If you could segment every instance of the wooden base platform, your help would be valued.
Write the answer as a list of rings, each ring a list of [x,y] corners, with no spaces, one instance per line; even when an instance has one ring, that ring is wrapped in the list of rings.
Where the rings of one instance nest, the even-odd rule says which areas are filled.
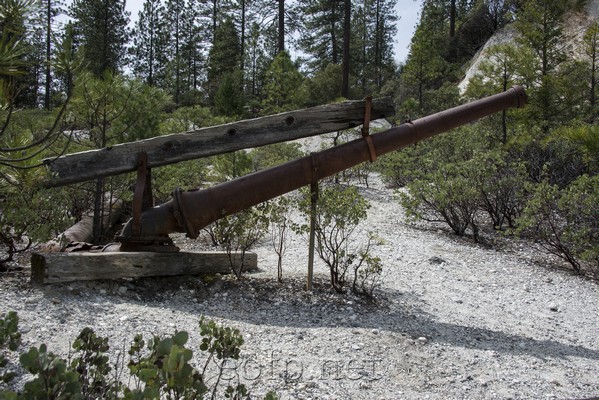
[[[196,275],[221,273],[226,274],[231,272],[229,256],[224,252],[188,252],[166,253],[142,252],[74,252],[72,253],[33,253],[31,260],[32,271],[31,280],[35,283],[53,283],[85,280],[131,278],[153,276]],[[257,254],[246,252],[244,263],[244,271],[257,270]],[[241,265],[241,253],[236,253],[236,265]]]

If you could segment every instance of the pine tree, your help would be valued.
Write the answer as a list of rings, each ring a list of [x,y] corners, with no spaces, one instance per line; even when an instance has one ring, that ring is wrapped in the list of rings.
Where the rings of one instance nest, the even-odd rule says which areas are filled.
[[[301,106],[302,100],[298,90],[301,86],[303,81],[303,77],[297,68],[293,63],[288,52],[284,51],[278,54],[271,64],[265,76],[264,93],[264,99],[262,104],[266,113],[275,113],[290,110]]]
[[[70,13],[75,22],[77,41],[84,48],[85,60],[88,68],[96,77],[101,77],[105,71],[119,72],[125,64],[125,46],[128,40],[127,26],[129,22],[129,13],[125,11],[125,0],[75,0],[71,6]]]
[[[300,11],[303,16],[303,24],[301,33],[298,44],[301,50],[309,56],[307,64],[311,71],[322,70],[328,63],[338,64],[341,60],[342,51],[343,23],[343,0],[305,0],[299,7]]]
[[[54,18],[64,11],[62,9],[63,4],[58,0],[45,0],[45,19],[44,23],[46,32],[45,33],[45,64],[44,107],[47,111],[51,108],[52,76],[51,66],[52,52],[52,45],[54,33],[53,30]]]
[[[182,55],[183,31],[183,16],[185,5],[184,0],[166,0],[166,13],[164,19],[169,33],[168,38],[169,47],[167,51],[168,57],[168,62],[166,66],[167,70],[167,76],[168,86],[174,98],[175,104],[179,105],[181,100],[182,84],[181,80],[183,64]]]
[[[209,52],[207,78],[207,92],[209,96],[209,101],[214,105],[214,96],[222,78],[226,74],[235,72],[240,69],[240,48],[239,37],[234,25],[232,19],[228,18],[218,26],[214,38],[213,44]]]
[[[183,97],[182,102],[185,104],[197,104],[201,99],[197,98],[200,83],[204,80],[205,76],[206,61],[207,53],[203,50],[208,47],[210,30],[206,19],[202,18],[206,11],[205,2],[198,0],[188,0],[182,17],[181,57],[184,62]]]
[[[586,31],[583,40],[585,52],[589,58],[590,69],[589,78],[589,99],[590,111],[589,122],[593,123],[597,120],[598,112],[596,101],[597,81],[598,77],[599,59],[599,22],[595,21]]]
[[[504,43],[492,46],[485,50],[484,54],[485,60],[479,65],[479,73],[470,80],[466,93],[467,97],[478,98],[491,95],[501,91],[505,91],[516,83],[520,78],[517,74],[522,61],[523,56],[521,51],[513,45],[509,43]],[[503,110],[501,117],[501,143],[507,144],[507,111]],[[494,120],[492,116],[489,120]]]
[[[557,106],[560,100],[556,86],[557,69],[566,61],[566,50],[567,42],[564,38],[562,21],[565,13],[571,5],[569,1],[530,0],[524,3],[523,7],[517,16],[516,27],[520,34],[517,42],[530,51],[533,57],[526,70],[521,73],[532,77],[531,88],[529,92],[531,103],[529,110],[531,119],[537,122],[541,127],[543,133],[547,134],[550,128],[561,121]]]
[[[165,26],[162,20],[165,10],[160,0],[145,0],[142,11],[140,11],[132,33],[133,44],[132,51],[132,61],[131,65],[135,76],[142,79],[151,86],[162,86],[164,78],[164,56],[166,43],[165,36]]]

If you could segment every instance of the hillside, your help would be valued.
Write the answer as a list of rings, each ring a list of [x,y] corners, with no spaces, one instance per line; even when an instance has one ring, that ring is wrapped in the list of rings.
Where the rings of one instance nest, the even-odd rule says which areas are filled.
[[[23,260],[24,271],[1,276],[0,297],[4,310],[16,310],[21,318],[22,350],[47,342],[49,349],[67,357],[69,345],[83,327],[92,327],[98,335],[109,336],[113,355],[122,353],[137,331],[148,337],[186,329],[191,335],[191,349],[197,349],[199,338],[197,324],[201,315],[239,329],[245,339],[241,362],[227,370],[227,379],[241,378],[251,389],[253,398],[259,398],[268,390],[276,390],[282,399],[404,399],[583,398],[599,394],[599,344],[597,339],[599,297],[596,283],[552,267],[553,261],[530,248],[527,242],[511,241],[494,250],[457,238],[442,227],[408,225],[392,191],[376,180],[371,187],[359,189],[372,205],[361,231],[373,230],[385,240],[372,251],[384,261],[385,281],[374,302],[332,292],[327,285],[327,271],[320,263],[316,267],[316,289],[312,294],[303,290],[307,249],[305,238],[292,236],[284,261],[284,283],[276,283],[276,257],[267,242],[257,248],[260,270],[239,281],[227,276],[208,284],[198,277],[175,277],[122,281],[76,282],[38,287],[27,284],[28,262]],[[203,244],[177,239],[188,250]],[[20,384],[24,377],[13,361],[7,368],[18,371]]]
[[[571,13],[567,17],[564,26],[565,37],[569,38],[568,48],[571,57],[578,58],[582,50],[580,47],[581,39],[586,29],[595,21],[599,18],[599,0],[589,0],[584,13]],[[470,61],[466,67],[464,79],[458,85],[460,93],[463,94],[468,86],[469,80],[479,72],[481,62],[488,59],[487,54],[489,47],[500,44],[514,42],[517,33],[513,24],[509,24],[495,33],[476,54]]]

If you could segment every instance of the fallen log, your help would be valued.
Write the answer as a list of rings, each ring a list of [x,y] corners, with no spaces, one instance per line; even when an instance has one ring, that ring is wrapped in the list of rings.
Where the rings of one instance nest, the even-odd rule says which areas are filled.
[[[229,255],[225,252],[186,252],[166,253],[144,252],[77,252],[75,253],[33,253],[31,260],[32,271],[31,276],[31,282],[40,284],[66,282],[80,280],[135,278],[154,276],[199,275],[227,274],[231,272]],[[246,252],[243,262],[244,271],[257,270],[257,257],[255,253]],[[241,253],[234,253],[235,265],[241,265]]]
[[[91,243],[93,236],[93,214],[84,214],[80,220],[56,237],[44,243],[40,247],[40,251],[45,252],[58,252],[62,251],[69,245],[75,243]],[[104,205],[103,226],[105,230],[111,229],[118,221],[122,215],[123,202],[119,200],[113,203],[109,201]]]

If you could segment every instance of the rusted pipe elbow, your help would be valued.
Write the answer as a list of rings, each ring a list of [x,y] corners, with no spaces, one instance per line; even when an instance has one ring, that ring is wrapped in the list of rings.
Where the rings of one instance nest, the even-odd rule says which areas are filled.
[[[141,237],[148,237],[167,236],[171,233],[178,232],[184,232],[178,224],[173,211],[173,199],[167,202],[155,207],[143,211],[141,215]],[[132,220],[131,218],[125,225],[120,233],[122,237],[133,237]]]

